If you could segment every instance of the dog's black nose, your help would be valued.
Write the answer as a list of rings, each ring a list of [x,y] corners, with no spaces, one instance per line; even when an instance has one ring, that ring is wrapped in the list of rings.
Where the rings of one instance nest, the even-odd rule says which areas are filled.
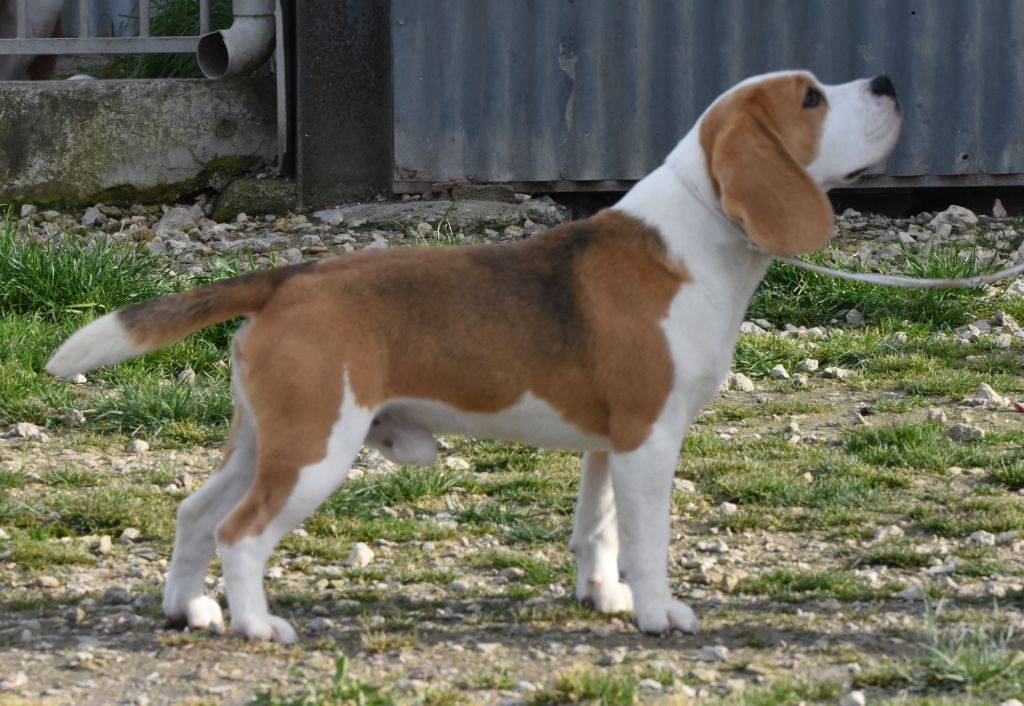
[[[895,99],[896,95],[894,86],[890,79],[887,75],[882,74],[873,78],[870,83],[870,89],[873,94],[883,96],[889,96]]]

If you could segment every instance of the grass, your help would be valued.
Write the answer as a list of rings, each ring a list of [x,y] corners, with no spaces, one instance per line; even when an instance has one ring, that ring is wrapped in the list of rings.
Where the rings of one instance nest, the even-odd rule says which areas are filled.
[[[22,233],[9,208],[4,217],[0,236],[0,314],[26,315],[50,322],[67,320],[70,315],[88,313],[101,314],[123,306],[175,291],[174,277],[164,264],[149,253],[144,244],[106,239],[86,241],[68,233],[52,241],[40,242]]]
[[[302,689],[289,695],[280,695],[268,690],[259,692],[252,706],[395,706],[398,702],[392,693],[348,675],[348,660],[344,657],[337,659],[333,678],[326,686],[322,686],[311,680],[306,682]]]
[[[553,706],[561,704],[599,704],[603,706],[627,706],[639,703],[638,680],[631,675],[600,672],[578,669],[558,674],[550,685],[535,692],[529,700],[530,706]]]
[[[741,336],[733,367],[758,377],[780,362],[791,371],[805,357],[858,372],[850,381],[814,382],[807,393],[761,379],[761,391],[715,401],[687,434],[676,472],[697,488],[674,498],[670,570],[676,591],[685,594],[695,573],[676,559],[704,558],[695,542],[722,537],[729,547],[755,547],[735,566],[748,572],[722,606],[697,608],[725,627],[751,625],[749,646],[780,644],[819,661],[835,655],[816,646],[797,611],[822,600],[842,600],[843,624],[870,625],[904,604],[891,596],[936,560],[952,553],[959,561],[951,576],[960,587],[989,580],[1019,581],[1024,565],[1007,544],[986,548],[964,540],[974,531],[1024,530],[1024,433],[1010,412],[969,411],[990,432],[979,442],[955,443],[944,437],[945,425],[924,420],[923,407],[949,405],[985,381],[1007,396],[1024,392],[1019,341],[1004,352],[982,341],[965,345],[949,335],[951,325],[1003,308],[1024,319],[1019,302],[983,299],[969,290],[932,300],[823,282],[774,266],[750,313],[779,322],[826,325],[823,336]],[[646,663],[645,649],[688,659],[689,638],[645,638],[620,627],[621,616],[598,616],[573,600],[574,564],[566,549],[578,485],[579,455],[487,440],[451,438],[444,453],[468,461],[468,471],[444,467],[371,469],[345,485],[280,546],[275,559],[289,574],[269,584],[274,609],[309,620],[318,607],[350,599],[332,615],[338,628],[323,640],[350,654],[427,653],[451,638],[503,633],[541,650],[550,641],[587,642],[598,628],[637,645],[637,660],[620,670],[573,669],[561,659],[542,664],[543,677],[521,675],[534,662],[489,665],[477,675],[459,673],[456,690],[436,686],[413,694],[392,688],[400,674],[363,673],[364,663],[339,661],[333,677],[263,692],[256,703],[271,705],[462,703],[480,691],[511,689],[523,677],[544,684],[527,698],[533,703],[641,703],[640,678],[654,674],[666,687],[681,677]],[[32,587],[39,575],[63,576],[146,549],[168,558],[181,493],[162,490],[184,471],[168,454],[220,446],[231,410],[227,350],[234,323],[216,326],[150,355],[92,373],[84,387],[51,380],[42,368],[60,340],[93,317],[119,306],[238,273],[254,264],[244,259],[215,261],[212,274],[185,278],[133,243],[86,242],[68,233],[50,243],[26,238],[8,212],[0,236],[0,428],[25,420],[44,426],[52,442],[3,440],[0,450],[0,529],[0,582],[15,588],[0,600],[0,610],[48,611]],[[883,667],[862,677],[872,703],[915,704],[989,703],[1018,680],[1017,639],[1002,623],[980,624],[966,610],[921,633],[928,648],[879,658]],[[835,702],[839,686],[787,677],[729,696],[707,695],[708,703],[748,705]],[[112,557],[93,555],[86,536],[117,535],[130,526],[143,532],[135,546],[118,544]],[[356,540],[383,544],[372,565],[359,570],[341,565]],[[794,445],[780,432],[791,418],[806,429],[832,417],[841,421]],[[828,323],[853,305],[868,314],[868,324],[859,330]],[[117,451],[132,435],[149,440],[149,457],[124,457]],[[902,538],[872,543],[877,526],[897,524],[906,531]],[[70,407],[87,417],[83,430],[65,430],[60,421]],[[868,426],[854,426],[838,413],[869,406]],[[963,264],[935,254],[920,267],[953,271]],[[449,212],[424,240],[444,242]],[[208,459],[186,469],[200,481],[213,468]],[[889,650],[891,632],[877,630],[873,648]],[[517,581],[501,582],[495,576],[509,567],[523,570]],[[874,566],[883,583],[868,584],[858,572]],[[722,678],[746,678],[740,665],[732,664]],[[195,385],[176,380],[185,367],[195,371]],[[984,469],[953,478],[949,466]],[[726,500],[739,508],[728,515],[718,508]],[[756,625],[762,619],[773,627],[766,638]],[[451,585],[468,579],[465,592]],[[441,511],[456,522],[438,522]]]
[[[973,313],[986,307],[981,292],[969,289],[909,289],[877,286],[835,278],[801,269],[784,263],[773,262],[751,304],[749,314],[750,318],[765,318],[775,322],[809,325],[827,325],[834,319],[842,320],[848,309],[857,308],[872,323],[898,322],[907,319],[935,327],[960,325],[969,321]],[[932,249],[919,256],[904,250],[905,264],[901,272],[914,277],[964,278],[995,270],[982,264],[974,254],[965,259],[950,249]],[[817,264],[832,265],[837,260],[837,251],[827,250],[805,258]],[[869,271],[855,263],[843,263],[839,268],[854,272]]]
[[[834,598],[842,601],[869,600],[889,594],[892,589],[871,589],[851,573],[839,571],[824,571],[802,572],[785,569],[776,569],[758,576],[745,578],[739,582],[738,590],[743,593],[769,596],[776,600],[791,602],[811,599]]]
[[[964,625],[947,628],[940,627],[941,604],[934,608],[926,604],[926,618],[925,641],[919,651],[909,663],[896,666],[896,671],[913,690],[941,694],[950,692],[976,698],[987,698],[995,702],[1021,695],[1024,685],[1024,656],[1020,649],[1020,641],[1016,639],[1013,622],[995,612],[988,619],[973,625]]]
[[[119,57],[97,67],[89,67],[89,73],[99,78],[202,78],[194,53],[188,54],[142,54]],[[193,36],[199,34],[199,21],[198,4],[193,0],[151,0],[150,36]],[[232,24],[233,17],[231,0],[210,0],[210,31],[227,28]],[[125,25],[137,24],[137,15],[121,18]]]

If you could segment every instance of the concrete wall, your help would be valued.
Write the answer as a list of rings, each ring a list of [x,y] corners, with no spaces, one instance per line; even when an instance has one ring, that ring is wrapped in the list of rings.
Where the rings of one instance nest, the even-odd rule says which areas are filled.
[[[275,82],[272,77],[214,82],[198,80],[151,80],[0,82],[0,203],[70,206],[97,203],[123,203],[165,201],[205,186],[222,187],[236,175],[247,173],[277,156],[277,141]]]

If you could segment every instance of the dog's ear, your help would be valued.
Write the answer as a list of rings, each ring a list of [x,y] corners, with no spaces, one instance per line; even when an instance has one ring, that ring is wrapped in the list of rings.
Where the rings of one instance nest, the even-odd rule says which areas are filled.
[[[711,179],[726,215],[740,224],[754,243],[772,254],[792,255],[814,251],[824,246],[830,238],[833,227],[833,212],[827,197],[783,143],[779,135],[749,115],[741,115],[720,124],[711,132],[702,135]]]

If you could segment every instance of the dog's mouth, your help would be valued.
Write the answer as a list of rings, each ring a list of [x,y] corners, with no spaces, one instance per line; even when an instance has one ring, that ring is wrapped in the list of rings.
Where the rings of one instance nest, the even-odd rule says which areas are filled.
[[[851,182],[858,178],[867,171],[869,167],[863,167],[846,174],[843,178],[844,181]]]

